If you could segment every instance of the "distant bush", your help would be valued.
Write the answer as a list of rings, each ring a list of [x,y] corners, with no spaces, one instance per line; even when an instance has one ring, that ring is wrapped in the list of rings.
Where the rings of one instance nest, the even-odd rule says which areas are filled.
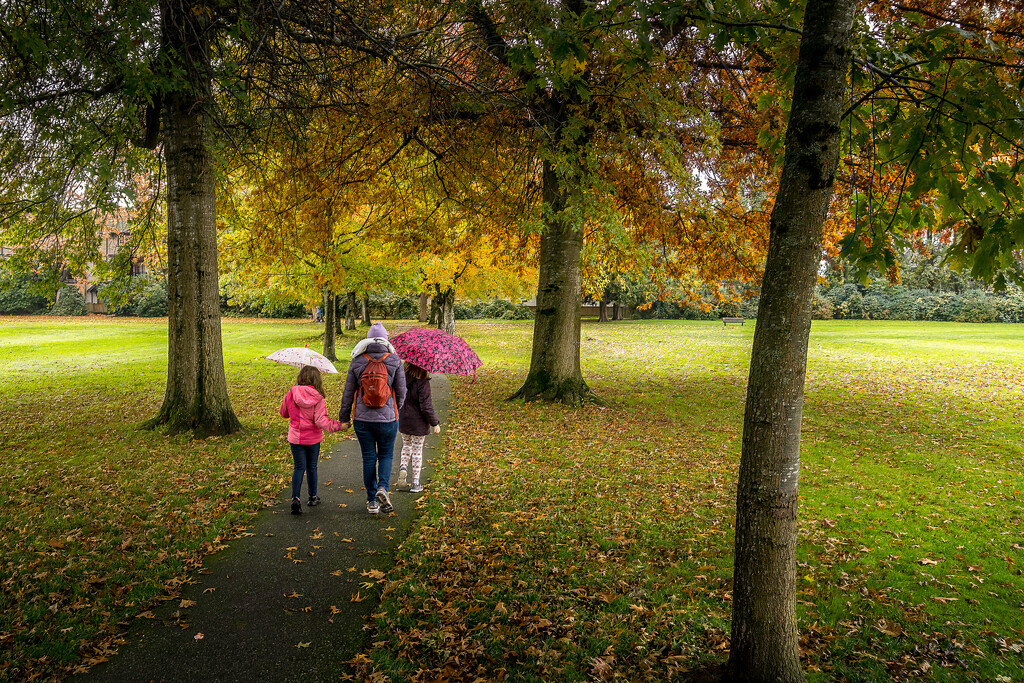
[[[753,297],[753,298],[742,300],[740,308],[742,317],[750,319],[756,319],[759,306],[759,297]]]
[[[64,286],[59,290],[56,300],[48,313],[54,316],[80,316],[85,315],[89,312],[84,297],[74,286]]]
[[[0,271],[0,315],[17,315],[40,314],[46,312],[49,304],[48,300],[33,289],[34,280],[29,276],[25,276],[5,270]]]
[[[419,302],[418,297],[402,296],[391,294],[376,294],[368,297],[368,313],[372,319],[410,319],[418,317],[419,311]]]
[[[817,320],[832,320],[835,314],[835,308],[832,302],[819,294],[815,294],[812,303],[812,319]]]
[[[134,308],[134,315],[142,317],[162,317],[168,315],[168,302],[167,285],[166,281],[153,281],[144,287],[139,299]]]
[[[1024,291],[1014,287],[1009,290],[1004,296],[996,298],[993,302],[997,311],[997,321],[1011,323],[1024,323]]]
[[[718,306],[717,311],[718,317],[741,317],[741,309],[740,304],[734,301],[724,301]]]
[[[957,298],[957,309],[953,320],[957,322],[983,323],[994,322],[998,312],[995,306],[990,300],[989,295],[981,291],[970,290]]]
[[[535,318],[534,313],[529,307],[519,303],[499,299],[491,301],[483,301],[474,303],[456,302],[454,309],[455,320],[483,319],[526,320]]]

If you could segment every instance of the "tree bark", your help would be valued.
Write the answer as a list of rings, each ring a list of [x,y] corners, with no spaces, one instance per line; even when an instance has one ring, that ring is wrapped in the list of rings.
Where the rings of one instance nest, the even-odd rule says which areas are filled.
[[[435,286],[436,293],[433,298],[436,303],[437,309],[437,328],[449,334],[455,334],[455,321],[454,314],[455,292],[453,288],[447,288],[443,290]]]
[[[336,298],[335,293],[329,290],[325,290],[324,295],[324,336],[323,355],[333,362],[337,360],[336,351]]]
[[[428,311],[429,295],[425,292],[419,294],[418,322],[422,323],[427,322],[428,316]]]
[[[430,306],[428,322],[428,326],[440,327],[439,318],[439,309],[438,304],[439,300],[436,295],[431,297],[430,302]]]
[[[167,425],[169,435],[188,432],[199,438],[233,433],[242,429],[228,398],[222,348],[217,256],[215,177],[208,109],[211,105],[210,48],[205,29],[207,20],[193,12],[191,4],[163,0],[160,4],[163,46],[175,52],[190,80],[184,88],[163,95],[164,152],[167,168],[168,256],[168,374],[164,401],[157,415],[145,424],[149,429]]]
[[[361,310],[362,324],[366,326],[370,326],[369,310],[369,306],[368,295],[364,294],[361,300]]]
[[[615,302],[612,304],[613,308],[612,320],[619,321],[623,319],[622,308],[618,302]]]
[[[333,299],[335,311],[335,333],[336,337],[343,337],[343,321],[340,312],[342,308],[341,298],[340,295],[335,294]]]
[[[355,291],[349,291],[347,297],[346,315],[345,324],[345,329],[350,330],[356,330],[356,326],[355,317],[357,305],[357,296]]]
[[[770,222],[770,241],[753,344],[745,414],[737,499],[731,646],[727,672],[732,681],[803,681],[795,606],[795,553],[797,534],[800,429],[813,289],[822,253],[823,225],[832,195],[840,142],[840,119],[850,57],[850,39],[855,6],[854,0],[809,0],[806,9],[782,174]]]
[[[608,322],[609,320],[607,308],[607,302],[602,299],[599,303],[599,322]]]
[[[565,215],[566,195],[557,175],[549,162],[545,161],[543,171],[543,198],[548,209],[546,227],[540,239],[539,282],[530,368],[525,383],[510,399],[543,400],[564,403],[577,406],[598,401],[583,380],[580,363],[580,343],[582,288],[582,276],[580,262],[584,232]]]

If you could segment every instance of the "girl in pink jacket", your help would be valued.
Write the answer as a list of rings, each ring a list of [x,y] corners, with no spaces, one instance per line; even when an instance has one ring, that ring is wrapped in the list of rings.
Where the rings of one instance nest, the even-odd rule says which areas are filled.
[[[291,512],[296,515],[302,514],[300,494],[303,475],[308,473],[307,484],[309,497],[308,506],[316,506],[321,502],[317,492],[317,467],[323,430],[330,432],[341,431],[341,423],[328,417],[326,411],[326,404],[320,371],[312,366],[305,366],[300,369],[296,383],[282,401],[279,412],[282,417],[290,418],[288,437],[294,461],[292,484]]]

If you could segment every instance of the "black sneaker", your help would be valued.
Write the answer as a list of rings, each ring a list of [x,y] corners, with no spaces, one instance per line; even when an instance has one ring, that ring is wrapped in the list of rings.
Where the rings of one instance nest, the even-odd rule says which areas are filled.
[[[321,503],[321,499],[319,496],[315,495],[309,498],[307,505],[310,507],[316,506]]]
[[[376,493],[376,498],[380,505],[380,512],[385,514],[395,511],[390,499],[388,492],[383,488],[379,488]]]
[[[291,513],[294,515],[301,515],[302,513],[301,502],[299,498],[293,498],[291,502]]]
[[[378,514],[380,510],[380,506],[376,500],[368,500],[367,503],[367,510],[369,514]]]

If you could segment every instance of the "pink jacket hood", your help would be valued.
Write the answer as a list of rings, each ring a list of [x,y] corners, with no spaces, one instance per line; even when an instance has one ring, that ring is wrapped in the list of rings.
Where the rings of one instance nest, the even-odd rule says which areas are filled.
[[[290,391],[292,399],[299,408],[312,408],[319,402],[325,400],[314,387],[305,385],[297,385],[292,387]]]
[[[336,432],[341,430],[341,424],[326,415],[326,401],[313,386],[296,385],[289,390],[281,404],[279,411],[281,416],[290,419],[288,437],[289,442],[295,444],[313,444],[322,442],[322,431]]]

